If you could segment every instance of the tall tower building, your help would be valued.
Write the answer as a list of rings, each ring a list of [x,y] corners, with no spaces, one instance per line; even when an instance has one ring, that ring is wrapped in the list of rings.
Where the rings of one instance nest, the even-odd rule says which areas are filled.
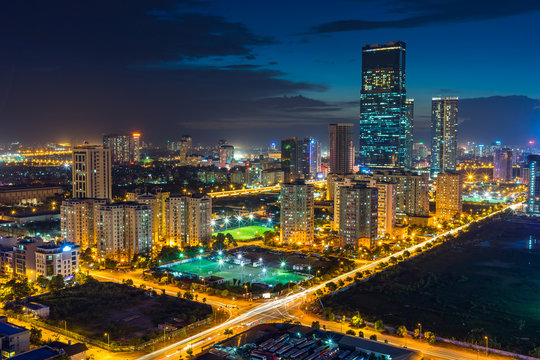
[[[364,246],[370,248],[374,245],[378,235],[378,189],[375,187],[371,187],[365,182],[356,182],[351,186],[344,186],[340,188],[339,194],[340,198],[339,207],[339,231],[340,245],[342,248],[349,247],[356,249],[360,246]]]
[[[219,166],[220,168],[224,168],[228,166],[234,159],[234,147],[233,145],[223,144],[224,145],[220,145],[219,154]]]
[[[329,138],[330,164],[330,172],[334,174],[349,174],[353,173],[354,156],[353,133],[353,123],[338,123],[329,125]]]
[[[61,224],[61,236],[63,241],[75,243],[79,245],[84,249],[93,246],[95,243],[95,210],[98,206],[106,204],[109,200],[105,199],[93,199],[89,198],[79,199],[76,198],[72,199],[68,199],[63,201],[60,208]]]
[[[167,237],[169,244],[183,247],[187,246],[206,245],[210,244],[212,233],[211,221],[212,211],[212,200],[210,196],[206,195],[194,195],[190,196],[180,195],[171,195],[166,200],[166,219]]]
[[[447,171],[438,174],[437,178],[436,199],[436,216],[440,218],[450,219],[462,212],[462,202],[463,176],[457,172]]]
[[[179,155],[181,163],[181,164],[185,164],[187,161],[187,156],[191,153],[192,149],[192,140],[191,136],[187,135],[185,135],[181,137],[179,145]]]
[[[362,50],[362,83],[360,103],[360,115],[359,154],[363,165],[374,167],[409,168],[411,163],[412,123],[409,113],[410,106],[406,103],[405,66],[406,43],[399,41],[397,42],[390,42],[384,45],[366,45]]]
[[[299,165],[299,143],[297,137],[289,137],[281,141],[281,167],[284,172],[285,181],[289,182],[293,181],[298,178],[300,172]]]
[[[540,215],[540,155],[529,155],[528,160],[529,178],[528,183],[527,206],[527,211],[529,214]]]
[[[131,134],[108,134],[103,136],[103,146],[109,148],[111,151],[111,161],[116,164],[121,163],[140,162],[140,133],[133,133]]]
[[[406,142],[407,147],[406,148],[407,154],[405,158],[406,163],[404,168],[411,169],[413,165],[413,155],[414,133],[414,108],[415,102],[413,98],[410,98],[405,101],[406,107],[407,124],[406,131]]]
[[[455,171],[457,164],[457,143],[458,97],[434,97],[432,100],[432,140],[431,163],[431,175],[434,176],[441,172],[448,171]]]
[[[102,146],[92,145],[81,145],[74,148],[72,154],[72,176],[73,198],[81,198],[112,199],[111,163],[111,154],[110,149]]]
[[[135,132],[131,134],[130,139],[130,161],[136,163],[140,162],[140,138],[141,134],[136,132]]]
[[[310,184],[306,184],[304,180],[296,180],[295,182],[281,185],[281,208],[280,215],[281,231],[280,235],[282,243],[311,244],[314,238],[314,187]]]
[[[496,148],[494,152],[493,167],[493,180],[496,181],[510,182],[513,178],[513,154],[512,150],[507,148],[501,149]]]
[[[299,163],[300,172],[303,173],[305,178],[314,178],[321,170],[321,148],[320,143],[317,139],[311,137],[307,138],[304,138],[300,144]]]

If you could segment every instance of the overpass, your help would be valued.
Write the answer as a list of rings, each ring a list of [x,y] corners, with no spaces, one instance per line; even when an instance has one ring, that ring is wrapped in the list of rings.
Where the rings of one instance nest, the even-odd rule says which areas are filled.
[[[281,185],[277,185],[257,188],[252,188],[233,190],[224,191],[216,192],[211,192],[207,194],[213,198],[223,198],[239,196],[248,195],[254,195],[264,193],[272,192],[276,192],[280,191]],[[325,184],[327,181],[307,181],[308,184],[321,185]]]

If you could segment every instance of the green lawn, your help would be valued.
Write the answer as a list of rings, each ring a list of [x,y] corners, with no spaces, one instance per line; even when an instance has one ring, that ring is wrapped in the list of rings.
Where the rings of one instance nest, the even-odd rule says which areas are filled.
[[[228,229],[213,233],[213,236],[215,236],[219,233],[223,233],[225,236],[228,232],[232,235],[235,240],[240,240],[240,241],[253,239],[263,235],[264,232],[273,230],[273,228],[263,226],[253,225],[251,226],[246,226],[232,229]]]
[[[239,265],[226,263],[222,264],[205,258],[191,262],[179,263],[167,268],[173,272],[193,274],[204,277],[212,275],[222,277],[229,282],[233,279],[243,280],[243,282],[252,282],[263,283],[274,286],[279,283],[286,284],[290,282],[296,283],[306,278],[306,277],[287,270],[283,270],[267,267],[265,272],[262,267],[253,267],[249,264],[242,267]]]

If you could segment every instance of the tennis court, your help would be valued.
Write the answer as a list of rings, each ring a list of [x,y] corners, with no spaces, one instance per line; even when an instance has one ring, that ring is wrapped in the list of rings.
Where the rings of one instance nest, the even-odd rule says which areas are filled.
[[[177,274],[178,276],[190,274],[197,275],[201,277],[206,277],[212,275],[221,277],[228,281],[235,279],[239,280],[243,282],[262,283],[274,286],[279,283],[285,284],[290,282],[295,283],[301,281],[307,277],[287,270],[271,268],[262,266],[258,267],[254,267],[250,265],[241,266],[236,264],[213,261],[206,258],[202,258],[189,262],[185,262],[168,265],[166,268],[170,271]]]

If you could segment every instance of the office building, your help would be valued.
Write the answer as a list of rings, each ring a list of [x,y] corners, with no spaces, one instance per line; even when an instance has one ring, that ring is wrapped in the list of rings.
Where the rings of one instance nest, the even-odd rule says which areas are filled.
[[[528,183],[527,206],[527,213],[535,215],[540,215],[540,155],[528,155],[528,172],[529,178]]]
[[[65,243],[50,243],[41,245],[36,248],[35,257],[36,255],[36,270],[37,276],[43,276],[50,279],[52,276],[60,275],[64,278],[75,275],[79,268],[79,260],[80,246],[72,243]]]
[[[167,238],[170,246],[179,246],[181,247],[203,245],[209,245],[211,241],[212,231],[211,221],[212,217],[212,198],[207,195],[198,194],[189,196],[181,195],[171,195],[166,201],[166,218]]]
[[[378,234],[378,191],[376,187],[370,187],[367,182],[354,182],[354,184],[340,187],[339,195],[340,199],[339,204],[339,230],[340,246],[343,248],[357,249],[361,246],[371,248],[375,245]]]
[[[285,183],[281,185],[281,202],[280,221],[281,225],[280,238],[283,243],[293,244],[312,244],[314,237],[314,187],[310,184],[306,184],[304,180],[297,180],[291,183]]]
[[[95,210],[95,234],[98,253],[101,259],[110,258],[119,261],[131,261],[134,255],[141,254],[149,254],[151,250],[153,242],[152,233],[152,209],[149,205],[130,202],[116,203],[99,205]]]
[[[431,176],[436,176],[438,173],[446,171],[455,171],[457,164],[457,137],[458,115],[458,97],[434,97],[432,100],[432,139],[431,162]]]
[[[21,205],[36,205],[44,202],[49,199],[62,194],[62,186],[12,186],[4,185],[0,187],[0,203],[4,205],[18,204]]]
[[[266,169],[268,170],[263,170],[261,173],[261,185],[264,186],[272,186],[280,184],[284,182],[284,173],[282,170],[278,169]]]
[[[457,172],[447,171],[438,174],[436,186],[436,217],[444,219],[450,219],[460,214],[462,210],[463,176]]]
[[[297,137],[287,137],[286,139],[281,141],[281,167],[284,173],[285,181],[287,182],[291,182],[298,178],[300,173],[299,164],[299,143]]]
[[[349,174],[353,173],[354,155],[353,130],[354,125],[351,123],[337,123],[329,125],[329,172],[335,174]]]
[[[303,174],[305,179],[310,179],[315,178],[317,174],[321,172],[321,147],[320,143],[317,139],[311,137],[302,139],[299,145],[299,172]]]
[[[219,167],[222,168],[228,167],[234,159],[234,146],[225,144],[221,145],[220,144],[219,153]]]
[[[133,133],[131,134],[108,134],[103,136],[103,146],[109,148],[111,152],[111,161],[114,163],[123,163],[140,162],[140,133]]]
[[[384,45],[365,45],[362,50],[362,82],[360,104],[360,115],[359,154],[362,165],[371,167],[410,168],[412,137],[412,114],[411,109],[414,102],[407,104],[405,80],[405,68],[406,46],[405,42],[390,42]]]
[[[496,181],[509,182],[513,180],[513,154],[512,150],[507,148],[501,149],[497,148],[494,152],[493,163],[493,180]]]
[[[112,199],[111,163],[111,156],[110,149],[102,146],[90,145],[83,145],[74,147],[72,155],[72,184],[73,190],[72,194],[73,198],[83,198]]]

